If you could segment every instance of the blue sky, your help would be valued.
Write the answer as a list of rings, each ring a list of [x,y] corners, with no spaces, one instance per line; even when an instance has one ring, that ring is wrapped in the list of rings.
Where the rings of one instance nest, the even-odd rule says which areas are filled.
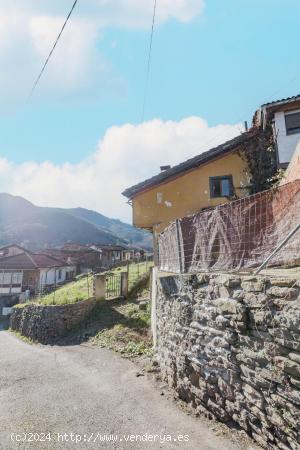
[[[230,127],[218,141],[225,140],[238,132],[244,119],[250,122],[255,109],[266,101],[300,93],[299,25],[300,5],[299,0],[205,0],[185,0],[189,18],[179,9],[173,14],[173,3],[168,0],[158,0],[158,19],[154,37],[151,71],[146,106],[145,123],[159,118],[164,125],[168,120],[175,124],[193,116],[206,120],[209,129],[222,124],[237,127],[234,133]],[[72,73],[69,79],[65,79],[63,59],[68,60],[68,50],[74,52],[70,46],[64,47],[63,36],[61,47],[53,58],[33,99],[26,104],[26,96],[41,64],[47,48],[60,25],[58,20],[49,36],[43,37],[43,27],[38,24],[33,33],[38,40],[45,39],[44,48],[38,57],[25,44],[25,50],[28,60],[21,56],[20,46],[10,48],[10,53],[3,58],[1,72],[8,70],[9,78],[1,80],[3,95],[0,125],[0,158],[6,161],[3,178],[13,166],[19,169],[30,162],[34,162],[35,174],[47,160],[59,171],[64,163],[78,165],[102,152],[101,145],[112,128],[140,124],[151,18],[151,0],[141,13],[141,0],[138,11],[128,9],[128,18],[112,20],[107,12],[106,24],[92,23],[91,36],[81,51],[90,53],[90,60],[68,68]],[[28,17],[59,17],[61,21],[72,1],[63,0],[63,6],[58,9],[54,6],[58,1],[42,0],[46,10],[35,11],[31,1],[26,0]],[[72,21],[89,19],[86,2],[94,2],[101,15],[102,0],[84,0],[80,0]],[[61,203],[57,197],[36,198],[32,193],[32,188],[26,189],[27,178],[23,176],[24,192],[35,201],[46,204]],[[149,173],[123,175],[123,186],[155,172],[154,166],[149,164]],[[197,152],[194,143],[192,148],[176,152],[175,163]],[[22,186],[2,181],[0,188],[16,193],[23,191]],[[134,137],[139,164],[143,163],[143,135],[140,145]],[[102,211],[101,202],[90,204],[80,197],[82,204]],[[102,207],[107,214],[116,215],[118,210],[107,206]],[[111,4],[118,3],[126,11],[127,0],[112,0]],[[11,0],[0,0],[0,8],[6,9]],[[71,26],[65,35],[66,42],[73,37]],[[72,78],[76,71],[80,73],[79,82]],[[121,214],[124,219],[129,219],[129,211]],[[66,200],[65,206],[74,206],[72,201]],[[51,182],[41,188],[51,190]],[[24,4],[22,0],[14,0],[15,4]],[[165,12],[160,18],[159,8]],[[154,150],[159,144],[152,142]],[[124,149],[129,144],[125,138]],[[198,148],[201,150],[201,134]],[[96,79],[90,80],[91,72]]]

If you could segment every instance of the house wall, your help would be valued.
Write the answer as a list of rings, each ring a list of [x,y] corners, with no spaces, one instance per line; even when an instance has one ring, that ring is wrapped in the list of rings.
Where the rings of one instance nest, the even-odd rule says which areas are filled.
[[[247,173],[247,162],[237,153],[232,153],[215,160],[163,184],[155,186],[150,189],[135,196],[133,200],[133,222],[136,227],[153,229],[154,225],[160,224],[163,229],[171,220],[189,215],[207,207],[213,207],[228,201],[225,197],[210,199],[210,191],[209,178],[213,176],[232,175],[233,179],[233,183],[238,197],[246,196],[248,190],[242,187],[249,184],[249,177]]]
[[[0,272],[0,296],[7,295],[19,294],[22,292],[22,288],[23,272],[21,271],[2,271],[4,272]]]
[[[279,158],[279,163],[285,163],[290,162],[297,146],[300,142],[300,133],[296,134],[288,135],[286,134],[285,113],[284,111],[280,111],[275,113],[274,117],[275,123],[275,132],[277,136],[277,143]]]
[[[285,173],[285,175],[281,183],[282,184],[284,184],[295,181],[300,179],[300,142],[299,142],[294,153],[291,161]]]
[[[67,279],[67,273],[71,274],[71,273],[75,274],[76,272],[76,268],[67,266],[67,267],[56,268],[48,269],[41,269],[40,272],[40,285],[43,286],[47,286],[61,283],[66,281]],[[61,269],[61,277],[59,277],[59,272]],[[70,279],[70,274],[69,277]]]
[[[253,437],[264,449],[300,449],[299,423],[300,415],[300,281],[286,277],[252,277],[221,274],[198,274],[186,276],[170,276],[160,277],[155,285],[157,290],[155,318],[156,352],[161,368],[162,376],[175,391],[179,397],[189,403],[198,413],[202,413],[243,429]]]

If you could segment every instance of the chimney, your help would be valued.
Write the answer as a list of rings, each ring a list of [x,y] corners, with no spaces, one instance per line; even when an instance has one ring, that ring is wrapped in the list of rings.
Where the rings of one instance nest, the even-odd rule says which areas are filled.
[[[163,165],[165,166],[160,166],[160,170],[163,171],[165,171],[171,168],[171,166],[169,165]]]
[[[244,122],[245,129],[246,133],[248,130],[248,125],[247,121]]]

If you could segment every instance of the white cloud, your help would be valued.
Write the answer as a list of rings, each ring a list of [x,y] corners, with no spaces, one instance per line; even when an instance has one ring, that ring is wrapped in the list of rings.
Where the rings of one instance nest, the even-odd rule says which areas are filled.
[[[118,26],[124,28],[132,28],[147,27],[151,24],[154,0],[79,0],[74,15],[87,18],[97,23],[101,26]],[[15,15],[19,12],[23,14],[33,15],[63,16],[64,18],[75,0],[0,0],[0,10],[5,11],[9,11]],[[158,24],[173,18],[182,22],[186,22],[191,20],[203,12],[204,0],[157,0],[156,16]]]
[[[0,191],[22,196],[41,206],[49,206],[72,207],[80,206],[96,210],[112,217],[117,217],[129,221],[131,212],[126,200],[121,194],[124,189],[159,172],[159,166],[165,164],[173,165],[219,144],[239,134],[240,126],[222,125],[214,127],[208,127],[207,122],[199,117],[191,117],[178,121],[163,121],[156,119],[140,125],[126,124],[122,126],[109,128],[101,141],[95,153],[78,164],[71,164],[55,165],[49,161],[41,164],[33,162],[17,165],[0,158]]]
[[[45,95],[53,99],[69,97],[87,97],[88,93],[94,98],[105,92],[109,87],[118,92],[124,90],[124,82],[97,49],[98,42],[106,28],[113,27],[124,29],[149,29],[151,25],[153,2],[149,0],[80,0],[48,67],[35,97],[44,99]],[[43,64],[74,0],[0,0],[0,85],[1,107],[12,107],[23,102]],[[158,25],[172,18],[184,22],[188,21],[201,14],[204,0],[158,0],[157,21]]]

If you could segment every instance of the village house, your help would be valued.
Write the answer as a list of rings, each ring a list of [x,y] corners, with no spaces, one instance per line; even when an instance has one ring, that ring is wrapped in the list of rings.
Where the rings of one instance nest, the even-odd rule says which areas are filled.
[[[25,248],[17,244],[10,244],[12,245],[7,245],[0,248],[0,258],[17,255],[25,252]]]
[[[163,166],[159,174],[125,190],[122,194],[127,197],[132,204],[133,210],[133,224],[137,227],[160,233],[172,220],[187,216],[208,208],[212,208],[224,203],[256,193],[271,187],[270,181],[280,168],[285,168],[290,161],[300,138],[300,96],[263,105],[255,112],[252,128],[227,142],[173,167]]]
[[[262,105],[261,108],[256,111],[253,122],[254,126],[262,128],[264,131],[271,125],[276,147],[279,167],[286,168],[292,158],[296,148],[300,141],[300,95],[275,101]]]
[[[100,264],[102,268],[106,268],[111,267],[120,263],[125,263],[123,262],[131,261],[134,257],[134,250],[125,247],[120,245],[111,245],[91,244],[90,248],[99,253]]]
[[[132,201],[133,213],[133,223],[136,227],[159,231],[163,230],[172,220],[186,216],[207,208],[211,208],[234,199],[246,196],[253,191],[253,180],[246,154],[247,148],[259,139],[260,133],[258,129],[253,129],[227,142],[173,167],[165,168],[157,175],[151,178],[125,190],[123,194]],[[269,167],[274,164],[270,162]],[[266,156],[270,159],[270,155]]]
[[[62,248],[54,249],[47,249],[42,251],[49,255],[64,261],[69,264],[76,265],[76,274],[88,273],[99,270],[101,266],[101,262],[99,257],[99,253],[93,249],[81,244],[73,243],[66,243]]]
[[[50,288],[66,282],[74,277],[76,268],[68,264],[61,260],[45,254],[39,253],[33,253],[23,248],[23,252],[15,255],[0,258],[0,296],[16,296],[26,292],[33,295],[42,290],[46,290]]]

